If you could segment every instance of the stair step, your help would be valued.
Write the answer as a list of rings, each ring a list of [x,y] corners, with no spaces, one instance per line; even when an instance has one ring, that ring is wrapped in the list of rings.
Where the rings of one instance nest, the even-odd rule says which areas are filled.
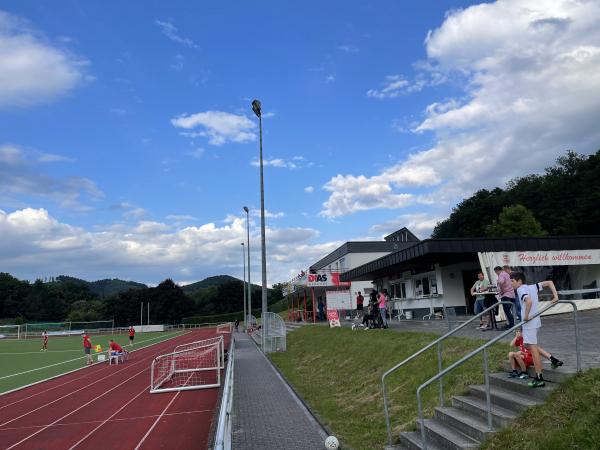
[[[535,398],[540,400],[544,400],[558,385],[557,383],[553,383],[546,380],[546,387],[533,389],[527,385],[532,379],[528,379],[510,378],[507,373],[495,373],[490,375],[490,385],[496,386],[505,390],[514,392],[527,397]]]
[[[513,411],[520,412],[527,408],[540,404],[542,401],[537,399],[528,397],[494,386],[490,386],[490,391],[491,403]],[[475,396],[485,401],[486,395],[485,385],[474,385],[470,387],[470,392]]]
[[[402,432],[400,435],[400,441],[403,448],[409,450],[422,450],[423,446],[420,432]],[[438,446],[437,444],[430,439],[427,439],[427,450],[443,450],[443,447]]]
[[[461,409],[472,415],[477,416],[487,424],[487,408],[486,401],[473,396],[452,396],[452,403],[454,407]],[[503,428],[508,426],[519,416],[513,411],[493,404],[491,405],[492,419],[492,423],[495,428]]]
[[[545,381],[549,381],[555,383],[560,383],[564,381],[577,373],[574,367],[561,367],[556,369],[552,369],[550,363],[546,360],[542,361],[543,371],[543,376]],[[503,369],[507,372],[510,372],[512,369],[508,360],[502,362]],[[535,370],[531,365],[528,369],[528,373],[531,378],[535,377]]]
[[[471,448],[478,448],[480,443],[440,421],[435,419],[425,419],[425,430],[428,444],[430,439],[440,447],[451,450],[457,450]],[[420,431],[421,426],[420,422],[416,422]]]
[[[472,415],[465,411],[454,407],[435,407],[435,418],[475,440],[480,442],[486,439],[488,435],[494,432],[493,430],[489,430],[487,424],[487,420],[485,421],[479,417]]]

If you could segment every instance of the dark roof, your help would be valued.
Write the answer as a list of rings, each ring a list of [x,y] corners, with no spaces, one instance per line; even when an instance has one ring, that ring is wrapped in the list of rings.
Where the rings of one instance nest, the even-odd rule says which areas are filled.
[[[463,238],[441,239],[427,239],[395,252],[345,272],[340,277],[340,281],[349,281],[372,280],[388,274],[392,270],[408,263],[419,263],[432,264],[437,262],[441,264],[473,259],[473,253],[482,252],[566,250],[589,249],[600,248],[600,235],[593,235],[589,236],[538,237],[510,238]]]
[[[406,248],[414,244],[413,242],[397,242],[375,241],[351,241],[345,243],[341,246],[311,266],[310,269],[318,270],[337,260],[345,255],[353,253],[394,252]]]
[[[385,242],[386,241],[409,242],[420,242],[419,238],[412,233],[408,228],[404,227],[384,237]]]

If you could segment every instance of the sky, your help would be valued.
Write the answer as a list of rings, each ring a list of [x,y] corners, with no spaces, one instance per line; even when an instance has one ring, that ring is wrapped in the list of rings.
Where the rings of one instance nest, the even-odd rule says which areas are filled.
[[[426,239],[437,222],[446,218],[457,203],[479,189],[502,186],[515,177],[541,172],[569,149],[588,155],[600,149],[600,2],[580,0],[503,0],[485,3],[458,1],[278,1],[246,2],[18,0],[0,2],[0,270],[28,280],[65,274],[86,279],[121,278],[155,285],[167,277],[184,284],[222,273],[242,278],[242,244],[246,239],[245,205],[250,208],[251,280],[260,281],[260,206],[258,121],[250,109],[253,98],[262,101],[268,285],[287,280],[348,240],[376,240],[404,226]]]

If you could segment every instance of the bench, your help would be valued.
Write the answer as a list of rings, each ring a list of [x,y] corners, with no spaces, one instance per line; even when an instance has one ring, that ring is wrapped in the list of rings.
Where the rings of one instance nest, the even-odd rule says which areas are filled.
[[[114,360],[116,365],[117,364],[122,363],[128,359],[128,357],[129,353],[124,351],[125,352],[117,352],[119,353],[113,352],[109,352],[109,365],[112,365]]]

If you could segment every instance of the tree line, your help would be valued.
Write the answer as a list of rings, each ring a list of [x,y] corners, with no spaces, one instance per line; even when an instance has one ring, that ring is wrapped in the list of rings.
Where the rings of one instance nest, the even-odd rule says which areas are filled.
[[[104,297],[93,291],[83,280],[67,277],[59,277],[48,282],[37,280],[32,283],[18,279],[7,273],[0,273],[0,319],[6,323],[78,321],[115,320],[115,324],[123,326],[140,323],[140,304],[144,302],[144,321],[147,321],[147,304],[150,303],[150,322],[155,323],[180,323],[184,317],[199,315],[224,314],[243,310],[243,283],[236,279],[226,281],[219,285],[197,291],[193,295],[188,295],[170,279],[166,279],[157,286],[129,289]],[[282,296],[280,288],[269,289],[269,305],[279,300]],[[252,300],[253,307],[259,307],[261,300],[261,290],[253,285]]]
[[[432,238],[471,237],[495,237],[561,235],[579,235],[600,234],[600,151],[586,157],[572,151],[557,159],[556,164],[546,169],[544,173],[529,175],[510,181],[505,188],[483,189],[458,204],[448,218],[438,223],[432,233]]]

